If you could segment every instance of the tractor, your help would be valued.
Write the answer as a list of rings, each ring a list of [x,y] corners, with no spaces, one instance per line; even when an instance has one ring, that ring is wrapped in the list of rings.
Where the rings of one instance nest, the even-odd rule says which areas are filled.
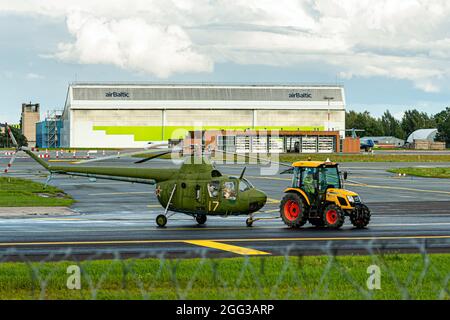
[[[317,227],[324,227],[332,229],[337,229],[341,228],[345,221],[345,216],[349,217],[354,227],[359,228],[364,228],[369,224],[371,215],[369,208],[362,203],[361,199],[357,193],[344,189],[343,183],[347,178],[347,172],[340,172],[337,164],[328,160],[324,162],[316,161],[302,161],[294,162],[291,168],[285,171],[285,173],[293,173],[292,186],[284,190],[285,194],[280,204],[280,214],[282,219],[285,224],[292,228],[300,228],[308,222]]]

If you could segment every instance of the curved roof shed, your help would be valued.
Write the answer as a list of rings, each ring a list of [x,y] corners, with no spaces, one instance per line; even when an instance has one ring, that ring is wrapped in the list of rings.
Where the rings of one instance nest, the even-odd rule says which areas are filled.
[[[425,140],[434,141],[435,138],[438,131],[437,129],[420,129],[415,131],[408,136],[407,141],[409,143],[413,143],[415,139],[416,140]]]

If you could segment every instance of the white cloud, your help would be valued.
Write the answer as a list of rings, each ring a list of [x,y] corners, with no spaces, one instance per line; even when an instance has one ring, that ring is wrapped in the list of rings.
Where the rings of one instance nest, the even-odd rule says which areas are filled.
[[[126,18],[118,20],[110,20],[93,16],[88,13],[78,11],[69,13],[67,24],[69,32],[75,37],[75,41],[59,44],[55,57],[65,61],[74,61],[89,64],[112,64],[122,68],[151,73],[161,78],[166,78],[176,72],[207,72],[212,70],[213,64],[210,58],[197,52],[194,48],[187,33],[180,27],[176,25],[169,25],[165,26],[147,23],[143,18]]]
[[[44,79],[44,76],[40,75],[41,74],[31,73],[27,73],[25,76],[25,78],[29,80]]]
[[[427,92],[437,92],[448,85],[450,73],[450,2],[443,0],[426,1],[418,0],[345,0],[282,0],[278,1],[258,0],[215,1],[201,0],[112,0],[108,1],[92,0],[67,1],[61,0],[26,0],[18,1],[0,0],[0,11],[56,19],[66,19],[68,29],[73,38],[61,42],[52,56],[58,59],[83,63],[102,63],[115,65],[125,69],[141,71],[165,78],[175,73],[192,72],[210,72],[215,62],[229,61],[240,64],[263,64],[281,66],[321,64],[331,66],[344,77],[380,77],[409,80],[418,88]]]

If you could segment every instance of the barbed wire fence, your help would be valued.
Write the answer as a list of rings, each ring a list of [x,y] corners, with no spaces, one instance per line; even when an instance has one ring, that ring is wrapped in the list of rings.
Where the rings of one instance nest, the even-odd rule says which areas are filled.
[[[119,250],[99,249],[87,252],[74,248],[55,249],[46,254],[15,248],[1,249],[0,254],[0,299],[224,299],[263,299],[267,300],[284,299],[450,299],[450,254],[434,253],[437,247],[425,240],[409,239],[407,244],[414,254],[400,253],[387,244],[374,241],[355,243],[360,249],[353,255],[341,249],[337,241],[330,241],[323,245],[310,248],[306,253],[295,244],[286,245],[277,255],[251,256],[236,256],[231,254],[225,258],[217,258],[217,252],[207,248],[193,248],[183,253],[140,248],[136,251],[132,248]]]

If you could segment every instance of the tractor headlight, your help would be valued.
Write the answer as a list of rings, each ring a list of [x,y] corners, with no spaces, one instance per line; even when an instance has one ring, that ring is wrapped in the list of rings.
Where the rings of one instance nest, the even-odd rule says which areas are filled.
[[[350,203],[354,203],[355,201],[353,197],[354,196],[347,195],[347,198]]]

